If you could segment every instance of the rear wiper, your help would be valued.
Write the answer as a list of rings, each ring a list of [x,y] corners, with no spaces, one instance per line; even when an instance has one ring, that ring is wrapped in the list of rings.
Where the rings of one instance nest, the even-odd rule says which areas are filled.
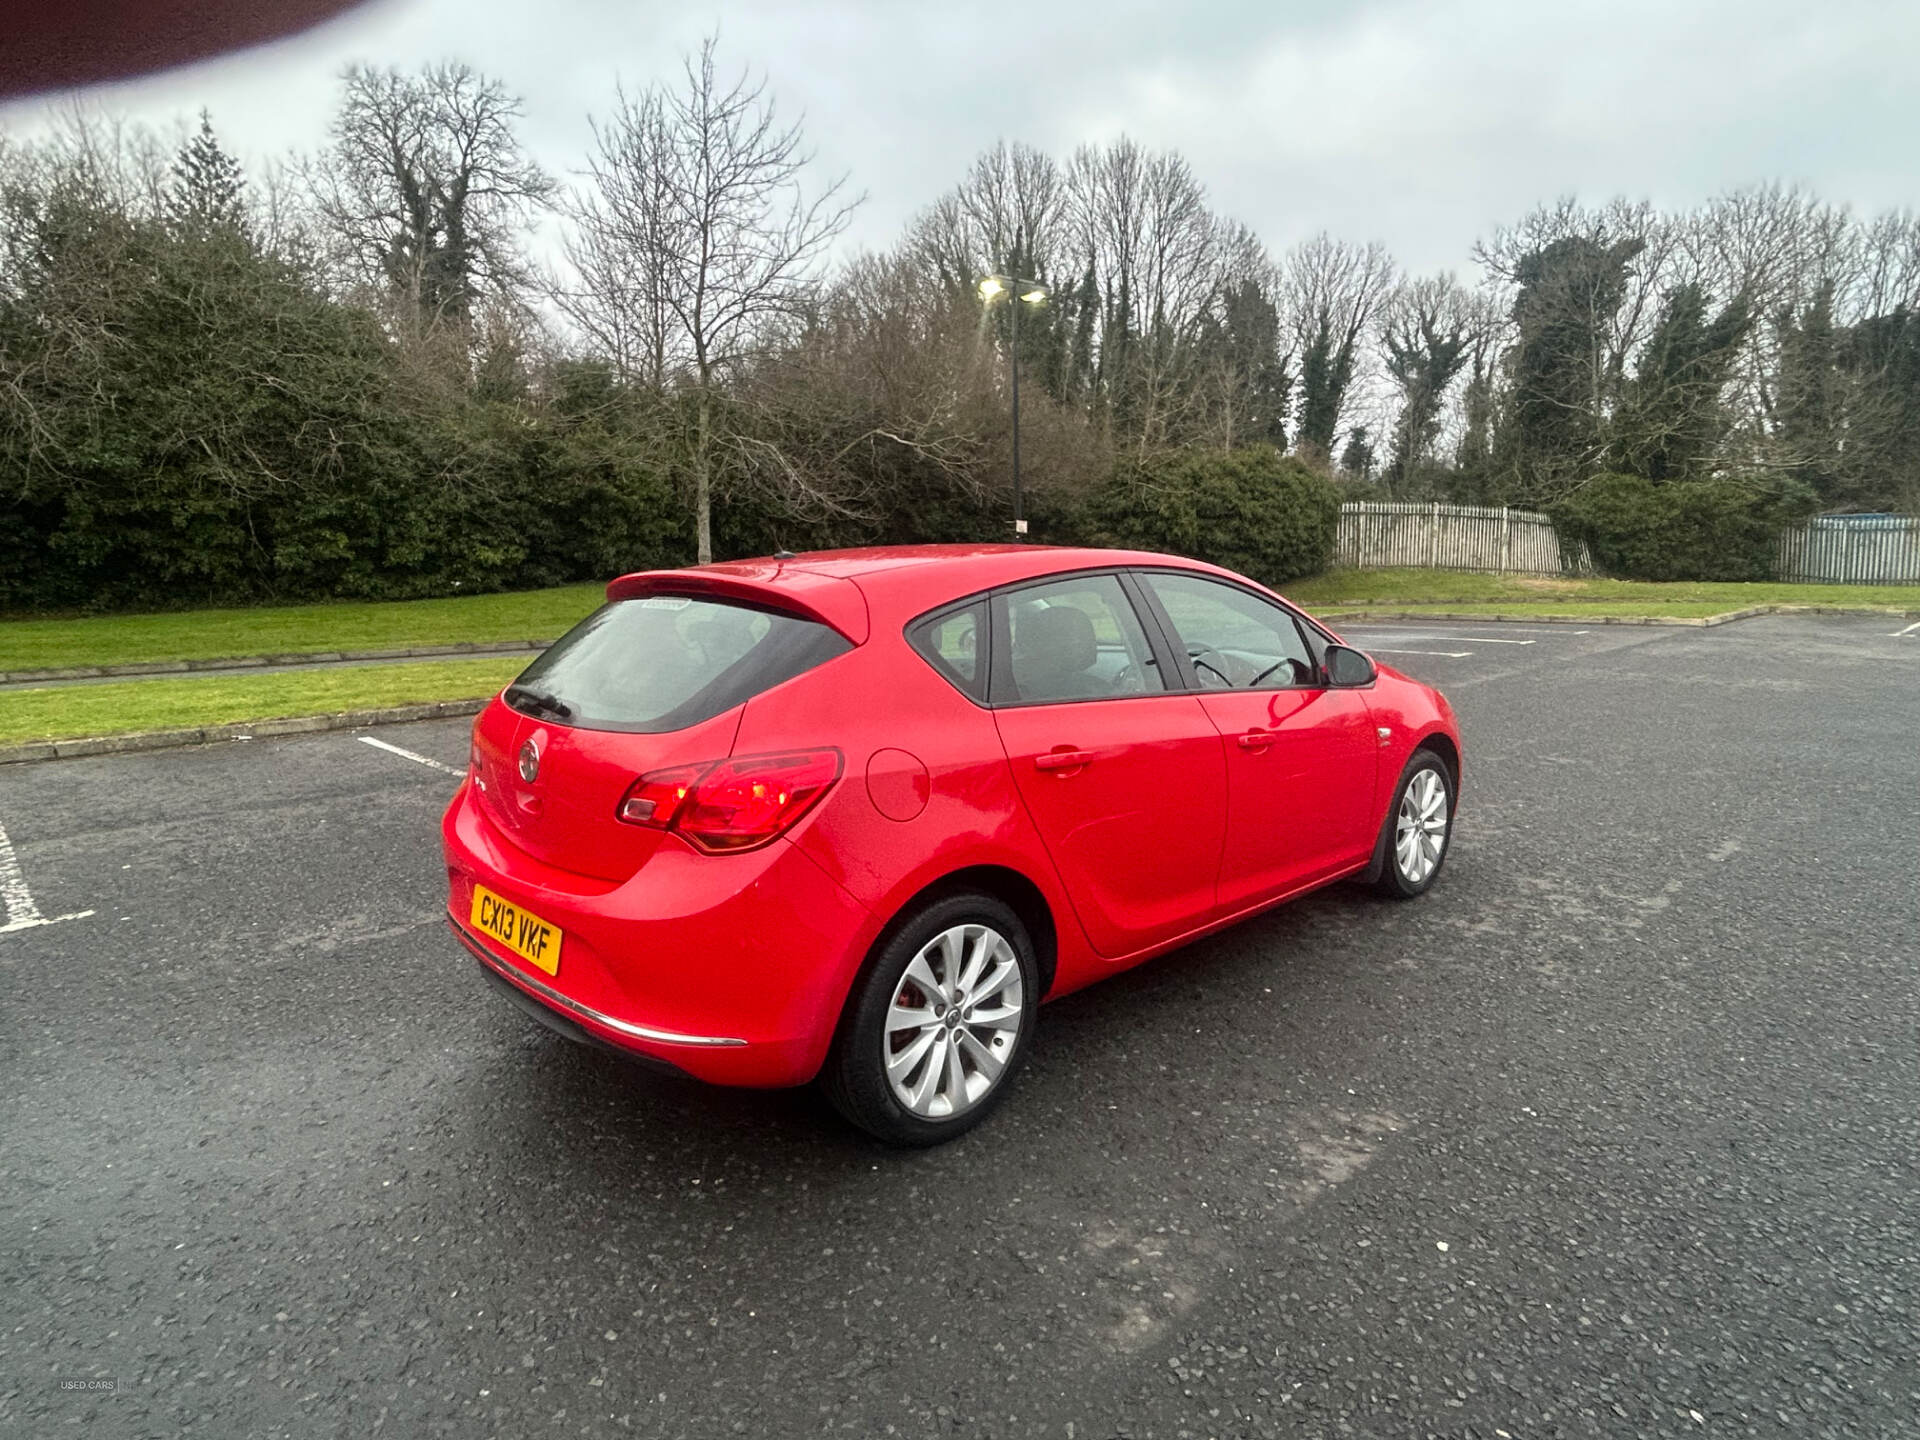
[[[506,698],[515,708],[526,709],[530,707],[535,711],[544,713],[560,720],[569,719],[573,713],[573,708],[553,695],[514,684],[506,692]]]

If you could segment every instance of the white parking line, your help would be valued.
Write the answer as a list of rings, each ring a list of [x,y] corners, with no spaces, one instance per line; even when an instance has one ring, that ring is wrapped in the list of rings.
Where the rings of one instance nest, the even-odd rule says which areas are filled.
[[[395,755],[454,776],[464,776],[465,772],[438,760],[389,743],[375,737],[362,735],[357,737],[361,742]]]
[[[1893,632],[1889,638],[1900,638],[1912,635],[1920,631],[1920,621],[1916,621],[1915,623],[1897,632]]]
[[[1384,647],[1368,647],[1370,653],[1380,653],[1436,656],[1450,658],[1465,658],[1471,655],[1471,651],[1455,652],[1412,649],[1403,649]]]
[[[84,918],[95,913],[92,909],[51,917],[42,916],[30,893],[10,840],[4,829],[0,826],[0,906],[4,907],[6,923],[0,925],[0,934]]]
[[[1408,627],[1380,627],[1387,634],[1417,639],[1450,639],[1478,644],[1531,645],[1538,643],[1537,638],[1517,639],[1467,635],[1454,632],[1439,632],[1413,629]],[[1349,627],[1355,630],[1365,630],[1371,627]]]

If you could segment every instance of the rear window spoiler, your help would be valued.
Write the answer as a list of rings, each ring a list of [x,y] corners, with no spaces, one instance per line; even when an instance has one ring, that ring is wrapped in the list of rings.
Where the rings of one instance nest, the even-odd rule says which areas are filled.
[[[852,581],[771,562],[727,566],[728,573],[705,570],[662,570],[629,573],[609,582],[606,593],[610,602],[656,595],[683,595],[735,601],[774,610],[827,625],[856,645],[865,643],[870,627],[865,595]]]

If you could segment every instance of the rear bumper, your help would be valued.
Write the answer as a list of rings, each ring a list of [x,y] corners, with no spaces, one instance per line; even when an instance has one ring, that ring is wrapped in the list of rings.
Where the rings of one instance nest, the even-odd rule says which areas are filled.
[[[557,872],[519,851],[498,832],[463,785],[442,824],[450,885],[448,924],[489,977],[554,1030],[716,1083],[758,1087],[801,1085],[818,1073],[872,923],[868,912],[806,855],[784,841],[747,855],[703,856],[676,842],[658,852],[627,881],[614,886]],[[564,935],[556,976],[538,971],[466,923],[476,882],[560,928]]]
[[[628,1046],[608,1043],[601,1035],[610,1032],[629,1042],[662,1045],[745,1046],[745,1039],[688,1035],[637,1025],[602,1013],[533,978],[492,953],[483,940],[449,915],[448,927],[475,958],[486,975],[534,1018],[572,1040],[630,1054]]]

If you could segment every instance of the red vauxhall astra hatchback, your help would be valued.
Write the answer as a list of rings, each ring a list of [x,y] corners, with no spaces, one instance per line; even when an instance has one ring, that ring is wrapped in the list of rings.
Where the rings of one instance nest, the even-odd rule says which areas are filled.
[[[1460,741],[1449,705],[1436,690],[1376,664],[1270,592],[1226,570],[1158,554],[1014,546],[860,549],[627,575],[609,585],[607,603],[544,653],[476,719],[470,773],[443,819],[453,929],[501,990],[559,1031],[725,1085],[792,1086],[819,1078],[849,1120],[889,1142],[930,1145],[965,1131],[992,1110],[1031,1042],[1038,1005],[1324,883],[1357,876],[1396,896],[1416,896],[1435,882],[1450,839],[1460,775]]]

